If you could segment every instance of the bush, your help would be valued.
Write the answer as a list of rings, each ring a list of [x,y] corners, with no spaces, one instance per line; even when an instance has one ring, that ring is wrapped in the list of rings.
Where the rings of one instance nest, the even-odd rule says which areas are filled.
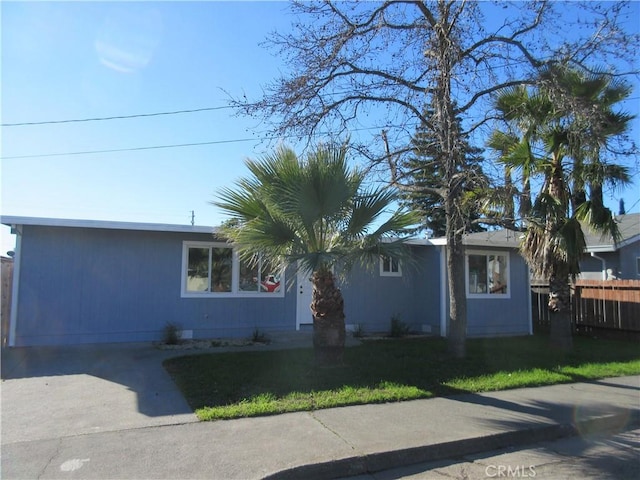
[[[168,345],[175,345],[179,343],[181,330],[180,326],[174,323],[168,322],[164,328],[163,333],[163,342]]]
[[[357,324],[354,329],[352,333],[352,334],[354,338],[361,338],[365,336],[365,332],[364,328],[362,324]]]
[[[268,343],[268,339],[266,333],[262,332],[256,327],[257,328],[254,328],[251,340],[254,343]]]
[[[397,337],[402,337],[410,333],[410,327],[405,323],[395,314],[391,319],[390,337],[399,338]]]

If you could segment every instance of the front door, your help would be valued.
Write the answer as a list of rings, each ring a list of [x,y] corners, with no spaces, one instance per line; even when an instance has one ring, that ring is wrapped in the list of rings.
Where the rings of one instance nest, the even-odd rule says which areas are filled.
[[[299,270],[297,274],[297,281],[296,290],[297,300],[296,323],[296,330],[306,330],[312,328],[313,323],[313,319],[310,307],[312,299],[312,284],[310,280],[310,274]]]

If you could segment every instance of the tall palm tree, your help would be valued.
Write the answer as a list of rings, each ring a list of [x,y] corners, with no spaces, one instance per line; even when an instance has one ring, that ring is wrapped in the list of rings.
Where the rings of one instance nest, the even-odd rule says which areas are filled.
[[[530,91],[524,86],[517,86],[503,90],[496,100],[495,107],[501,117],[507,124],[508,130],[504,132],[499,130],[494,131],[489,139],[488,146],[500,153],[500,159],[505,166],[505,176],[507,185],[511,185],[510,175],[515,171],[520,171],[522,188],[518,195],[518,213],[521,220],[530,214],[532,206],[531,193],[531,178],[537,165],[541,160],[534,155],[533,144],[540,138],[540,129],[551,121],[554,109],[550,99],[546,96]],[[512,197],[509,201],[509,211],[514,212]]]
[[[554,346],[566,349],[572,346],[571,327],[571,311],[569,279],[580,273],[579,262],[585,252],[584,225],[597,232],[617,238],[618,232],[616,224],[602,200],[602,186],[606,184],[616,185],[630,181],[626,167],[605,163],[600,151],[614,138],[623,134],[629,126],[632,116],[612,111],[615,104],[628,96],[630,90],[622,85],[612,83],[609,76],[599,73],[588,75],[561,67],[553,67],[541,75],[541,87],[530,93],[523,88],[504,92],[495,104],[511,128],[506,132],[495,131],[489,145],[500,153],[502,162],[509,168],[520,170],[525,180],[536,179],[540,189],[530,210],[524,217],[526,232],[520,248],[535,276],[548,279],[550,292],[551,328],[551,341]],[[589,200],[584,185],[591,186]]]
[[[341,361],[345,342],[344,302],[336,281],[336,274],[340,271],[346,272],[357,263],[367,266],[377,265],[381,254],[395,259],[408,258],[402,238],[419,219],[414,213],[396,209],[386,220],[380,219],[398,198],[394,190],[379,188],[364,188],[364,174],[347,166],[346,146],[322,145],[312,150],[304,159],[300,159],[291,148],[282,147],[259,160],[247,160],[246,164],[252,176],[237,181],[235,187],[222,189],[215,204],[233,218],[225,228],[225,233],[234,244],[242,258],[255,261],[261,258],[280,268],[293,267],[309,274],[313,287],[311,310],[314,328],[313,339],[317,363],[330,364]]]

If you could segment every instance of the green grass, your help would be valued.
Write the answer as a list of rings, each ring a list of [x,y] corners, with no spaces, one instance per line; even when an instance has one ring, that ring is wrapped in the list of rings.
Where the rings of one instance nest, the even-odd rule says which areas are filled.
[[[346,348],[343,366],[316,369],[313,364],[313,351],[308,349],[256,352],[217,353],[185,356],[169,359],[164,364],[200,420],[214,420],[302,411],[350,405],[399,401],[469,392],[480,392],[572,382],[607,377],[640,374],[640,351],[638,343],[576,337],[573,352],[566,353],[550,350],[547,336],[469,340],[467,346],[467,356],[463,361],[448,357],[446,341],[442,339],[409,339],[365,341],[361,346]]]

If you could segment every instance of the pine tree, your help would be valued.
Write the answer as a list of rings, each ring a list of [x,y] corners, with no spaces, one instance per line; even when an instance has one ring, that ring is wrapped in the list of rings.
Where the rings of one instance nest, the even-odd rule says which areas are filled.
[[[402,186],[403,193],[402,198],[404,204],[419,212],[423,216],[422,228],[428,231],[431,237],[443,237],[446,233],[446,215],[442,196],[436,192],[443,188],[443,174],[442,169],[444,164],[441,160],[441,152],[432,131],[423,123],[417,128],[412,140],[412,156],[400,162],[399,182]],[[485,231],[486,229],[476,222],[480,217],[478,206],[473,191],[487,184],[487,179],[482,169],[483,150],[471,145],[467,135],[463,139],[463,154],[464,162],[457,169],[462,182],[461,188],[464,192],[460,212],[464,218],[465,232]],[[460,130],[461,119],[457,118],[457,125]]]

